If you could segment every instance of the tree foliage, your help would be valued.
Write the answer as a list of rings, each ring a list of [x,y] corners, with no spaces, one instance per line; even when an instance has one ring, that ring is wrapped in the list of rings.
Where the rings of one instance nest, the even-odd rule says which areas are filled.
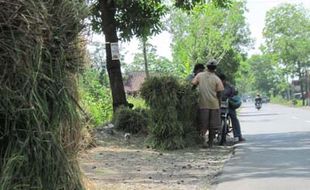
[[[163,26],[161,22],[161,18],[165,15],[168,9],[160,0],[111,0],[110,3],[111,8],[115,9],[115,13],[114,17],[116,26],[120,36],[124,40],[129,40],[135,36],[139,38],[143,38],[160,32]],[[102,19],[110,19],[108,18],[102,18],[100,7],[100,0],[96,1],[92,1],[92,24],[94,31],[99,32],[103,32],[102,23]]]
[[[221,64],[220,67],[231,78],[238,68],[240,61],[241,55],[245,53],[244,48],[250,45],[249,30],[245,21],[245,2],[233,2],[229,8],[219,9],[213,4],[201,5],[195,7],[190,13],[185,13],[175,9],[174,13],[171,16],[170,31],[173,35],[173,57],[178,69],[183,75],[187,75],[191,70],[192,65],[199,63],[204,63],[211,58],[215,58],[219,60]]]
[[[107,88],[109,88],[109,82],[106,63],[105,59],[105,48],[103,44],[99,42],[91,42],[93,43],[89,44],[90,49],[89,52],[90,63],[89,67],[91,67],[94,71],[99,71],[99,80],[100,84]],[[96,80],[98,80],[97,78]]]
[[[174,4],[175,6],[184,10],[192,10],[197,4],[201,4],[206,2],[205,0],[176,0]],[[231,3],[231,0],[208,0],[207,2],[210,3],[212,3],[218,7],[229,7]]]
[[[156,47],[149,43],[147,43],[146,46],[146,51],[148,59],[149,71],[153,73],[168,73],[172,74],[174,71],[174,69],[170,60],[164,57],[158,56]],[[130,63],[126,64],[124,68],[126,72],[137,71],[144,71],[144,60],[142,48],[142,43],[140,43],[138,48],[139,52],[134,55],[134,58],[132,63]]]
[[[97,42],[93,42],[89,44],[90,49],[89,53],[91,54],[89,55],[91,60],[91,67],[92,67],[99,70],[102,69],[106,70],[106,63],[104,59],[105,57],[105,48],[103,43]]]
[[[301,82],[301,91],[304,92],[305,77],[305,73],[310,64],[310,16],[309,11],[300,5],[284,4],[267,12],[266,20],[266,24],[264,30],[264,37],[266,42],[263,48],[265,53],[271,53],[277,55],[278,59],[278,64],[284,66],[287,73],[293,77],[297,76]]]
[[[297,62],[301,62],[303,63],[308,62],[310,56],[309,52],[310,48],[310,18],[309,11],[299,5],[285,4],[275,8],[267,12],[266,20],[266,24],[264,30],[264,37],[266,41],[265,51],[273,53],[278,54],[279,58],[283,60],[283,64],[290,68],[292,73],[296,72],[298,67]]]
[[[286,82],[284,73],[283,75],[284,69],[280,67],[277,61],[277,57],[271,54],[272,55],[255,55],[253,56],[247,61],[250,67],[250,75],[248,72],[246,76],[254,76],[253,86],[253,90],[257,92],[271,96],[281,95],[282,92],[285,91],[287,83]]]
[[[112,119],[112,115],[113,111],[111,101],[112,103],[112,99],[110,94],[110,89],[102,84],[100,80],[101,73],[97,70],[93,68],[87,68],[80,77],[79,89],[80,93],[82,106],[85,110],[91,120],[93,125],[97,126]]]
[[[240,66],[235,76],[236,76],[236,80],[235,81],[238,88],[239,93],[242,94],[254,94],[253,91],[255,90],[254,85],[255,80],[256,78],[253,72],[252,73],[252,69],[249,59],[248,59],[244,61],[241,61]]]

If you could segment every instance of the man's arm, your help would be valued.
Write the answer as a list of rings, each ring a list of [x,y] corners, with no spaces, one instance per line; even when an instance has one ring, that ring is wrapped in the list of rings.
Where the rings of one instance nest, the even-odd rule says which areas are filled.
[[[199,83],[198,77],[199,75],[198,73],[194,78],[191,83],[193,84],[191,85],[198,85]]]
[[[216,89],[216,94],[219,102],[219,106],[221,107],[222,93],[224,90],[224,86],[221,80],[219,79],[217,80]]]
[[[220,108],[221,106],[221,102],[222,98],[221,100],[222,95],[222,91],[217,91],[216,95],[218,99],[219,105]]]
[[[231,90],[232,88],[231,93],[231,97],[235,96],[236,94],[236,90],[234,86],[232,84],[231,86]]]

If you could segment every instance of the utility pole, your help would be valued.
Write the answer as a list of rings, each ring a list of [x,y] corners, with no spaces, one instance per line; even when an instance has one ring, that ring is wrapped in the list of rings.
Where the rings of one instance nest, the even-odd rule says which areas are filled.
[[[309,78],[308,71],[308,67],[306,67],[305,73],[305,77],[306,77],[305,81],[306,85],[305,83],[306,92],[305,94],[306,96],[306,105],[309,106],[310,102],[310,95],[309,91],[310,93],[309,86]]]

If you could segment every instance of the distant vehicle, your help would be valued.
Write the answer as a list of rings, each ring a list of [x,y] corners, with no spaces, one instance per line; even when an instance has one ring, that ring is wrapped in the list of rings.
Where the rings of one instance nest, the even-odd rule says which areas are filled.
[[[293,95],[295,99],[302,99],[302,94],[300,93],[294,93]]]
[[[252,97],[250,96],[242,96],[242,101],[245,102],[251,102],[252,101]]]
[[[265,96],[266,97],[262,97],[262,103],[266,103],[270,102],[270,99],[269,98]]]

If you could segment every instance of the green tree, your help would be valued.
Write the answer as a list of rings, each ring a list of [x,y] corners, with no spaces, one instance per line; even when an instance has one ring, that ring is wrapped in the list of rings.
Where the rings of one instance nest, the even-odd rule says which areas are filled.
[[[301,82],[301,92],[304,93],[304,83],[305,75],[306,71],[309,66],[310,52],[310,21],[309,10],[305,9],[300,5],[284,4],[267,12],[265,28],[264,29],[264,37],[266,42],[264,51],[267,53],[271,53],[276,54],[279,58],[279,63],[285,67],[289,74],[293,76],[297,76]],[[304,97],[303,98],[303,105],[305,104]]]
[[[146,47],[146,55],[148,58],[148,63],[149,71],[155,73],[153,72],[162,73],[170,73],[170,75],[173,71],[173,67],[171,67],[171,61],[168,59],[164,57],[158,56],[157,53],[156,47],[148,43],[147,43],[145,47]],[[126,72],[137,71],[143,71],[145,70],[144,65],[144,55],[143,51],[140,51],[134,55],[133,63],[127,64],[125,68]],[[143,43],[142,41],[139,45],[138,49],[141,50],[143,49]]]
[[[134,36],[142,38],[161,30],[161,17],[165,14],[167,10],[163,0],[92,0],[92,24],[94,29],[98,32],[103,32],[105,36],[106,46],[106,60],[113,100],[113,105],[114,109],[121,105],[123,105],[127,103],[123,84],[119,60],[112,60],[110,42],[118,42],[119,39],[117,33],[118,31],[121,38],[127,40]],[[174,6],[186,9],[191,9],[197,3],[205,2],[205,0],[197,0],[193,1],[185,0],[174,1]],[[211,0],[218,6],[227,6],[230,0]]]
[[[242,61],[241,60],[239,69],[237,72],[235,76],[236,80],[236,86],[238,86],[238,90],[240,93],[241,94],[250,94],[255,90],[254,87],[255,78],[254,74],[251,69],[251,65],[250,65],[248,60],[244,61]]]
[[[237,70],[241,58],[243,58],[242,54],[245,54],[244,48],[250,44],[249,31],[247,24],[245,22],[245,2],[233,2],[229,8],[221,9],[217,9],[213,4],[196,6],[190,13],[186,13],[176,10],[171,17],[170,30],[173,35],[173,43],[172,47],[173,51],[173,59],[180,73],[186,76],[191,70],[192,65],[199,63],[204,63],[211,58],[215,58],[219,60],[221,70],[227,74],[231,79]]]
[[[101,73],[97,69],[91,68],[86,68],[84,72],[80,75],[79,91],[81,98],[82,106],[90,117],[93,125],[97,126],[105,122],[109,121],[112,117],[113,112],[111,102],[112,102],[110,93],[110,89],[103,85],[98,79]]]
[[[284,70],[278,63],[278,59],[275,55],[269,54],[269,55],[265,54],[267,55],[254,55],[249,59],[247,61],[250,67],[250,73],[246,73],[245,77],[251,76],[250,80],[254,78],[252,91],[260,92],[269,96],[274,96],[279,95],[283,92],[285,91],[287,83],[283,74]],[[246,77],[243,81],[247,81]]]
[[[106,68],[106,63],[104,58],[105,56],[105,45],[99,42],[94,42],[90,44],[90,50],[89,54],[91,62],[91,68],[95,69],[95,70],[99,71],[99,75],[97,80],[99,79],[100,84],[104,86],[105,87],[109,87],[109,82],[107,73]]]
[[[89,44],[90,48],[90,52],[89,53],[92,65],[90,66],[98,70],[102,69],[100,68],[106,69],[106,64],[104,59],[105,55],[105,47],[103,43],[99,42],[93,42]]]

